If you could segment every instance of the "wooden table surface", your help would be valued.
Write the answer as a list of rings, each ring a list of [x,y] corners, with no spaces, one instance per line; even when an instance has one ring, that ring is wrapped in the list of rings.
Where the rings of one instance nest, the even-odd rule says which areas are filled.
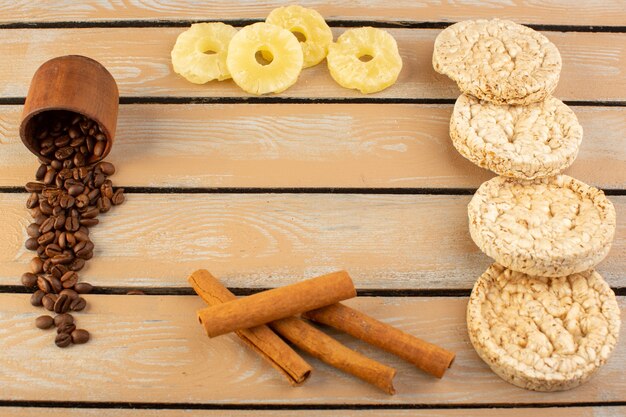
[[[585,130],[580,155],[567,173],[606,190],[617,209],[618,223],[613,249],[598,269],[616,291],[621,308],[626,311],[626,8],[624,0],[589,1],[423,1],[301,1],[323,13],[337,36],[348,27],[368,25],[386,28],[397,40],[405,64],[396,86],[368,96],[336,86],[324,64],[304,70],[297,84],[279,96],[248,97],[232,81],[196,86],[173,74],[169,54],[177,35],[192,22],[218,20],[240,26],[261,20],[281,1],[231,1],[0,0],[0,231],[0,415],[33,416],[334,416],[619,416],[626,415],[626,338],[622,337],[610,360],[586,385],[559,394],[528,392],[502,381],[478,358],[468,339],[464,313],[470,288],[491,261],[473,245],[467,229],[466,206],[476,187],[493,175],[464,160],[452,147],[447,130],[453,102],[459,93],[453,81],[432,71],[431,60],[434,37],[451,22],[474,18],[506,17],[541,30],[562,51],[563,69],[555,95],[572,106]],[[32,255],[23,246],[29,221],[23,184],[33,178],[37,159],[19,142],[18,127],[22,104],[34,70],[47,59],[64,54],[83,54],[101,61],[117,79],[121,95],[117,139],[109,159],[118,167],[113,183],[127,188],[127,202],[104,216],[92,232],[96,252],[81,277],[97,286],[86,313],[77,315],[81,325],[93,333],[90,343],[62,350],[54,347],[52,334],[34,328],[34,318],[43,312],[30,306],[27,293],[17,284]],[[209,340],[195,320],[195,311],[204,304],[187,286],[186,275],[203,266],[241,295],[339,269],[349,270],[361,296],[346,303],[409,332],[457,352],[457,361],[441,381],[431,378],[401,360],[335,332],[329,332],[348,345],[398,369],[394,397],[310,358],[315,373],[304,386],[292,389],[280,375],[231,335]],[[139,288],[146,296],[125,295],[128,290]]]

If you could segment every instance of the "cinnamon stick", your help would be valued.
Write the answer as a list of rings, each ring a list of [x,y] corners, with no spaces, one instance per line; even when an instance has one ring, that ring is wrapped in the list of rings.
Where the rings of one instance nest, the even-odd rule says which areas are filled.
[[[269,323],[273,330],[307,353],[336,368],[342,370],[378,387],[388,394],[394,394],[393,379],[396,373],[395,369],[384,365],[348,348],[329,336],[309,324],[305,321],[294,317],[289,317]],[[196,292],[211,305],[215,304],[215,298],[226,301],[234,298],[233,294],[206,270],[195,271],[189,279]],[[237,334],[244,333],[246,331],[237,331]],[[265,326],[259,326],[252,329],[261,327],[268,328]],[[276,336],[273,332],[271,336]]]
[[[288,317],[335,303],[356,296],[356,291],[349,275],[344,271],[340,271],[286,286],[266,291],[203,309],[198,312],[198,317],[210,338],[234,331],[265,324],[275,320]]]
[[[455,357],[454,353],[433,344],[429,343],[373,318],[340,303],[328,306],[307,312],[303,316],[309,319],[335,328],[405,359],[424,371],[439,378],[443,376],[445,372],[451,365]]]
[[[353,375],[379,388],[392,396],[395,392],[393,385],[393,379],[396,373],[395,369],[380,363],[361,354],[345,346],[303,320],[295,317],[290,317],[272,322],[268,325],[286,339],[309,354],[336,368]]]
[[[294,386],[300,385],[308,379],[312,370],[311,366],[286,343],[267,326],[263,325],[241,330],[235,332],[244,343],[256,352],[287,378],[290,383]],[[195,291],[208,305],[216,305],[234,300],[237,298],[206,270],[197,270],[187,279]]]

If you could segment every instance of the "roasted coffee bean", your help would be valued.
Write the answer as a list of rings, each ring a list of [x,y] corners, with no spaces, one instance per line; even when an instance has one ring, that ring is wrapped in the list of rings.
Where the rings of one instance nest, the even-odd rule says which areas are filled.
[[[76,328],[76,326],[72,320],[72,322],[66,321],[64,322],[63,322],[57,326],[57,333],[59,334],[64,333],[71,334]]]
[[[93,155],[96,157],[101,157],[105,151],[106,143],[105,141],[97,141],[94,146],[93,151]]]
[[[81,184],[74,184],[67,188],[69,196],[76,197],[83,193],[84,189],[84,186]]]
[[[49,258],[52,258],[62,253],[62,249],[57,244],[51,243],[53,244],[49,244],[46,248],[45,253]],[[54,261],[53,264],[55,264]]]
[[[65,211],[62,207],[58,206],[54,206],[53,209],[52,215],[54,216],[58,216],[61,215],[65,216]]]
[[[80,297],[79,297],[71,301],[71,310],[74,311],[79,311],[83,310],[86,306],[86,302],[84,298]]]
[[[81,209],[89,205],[90,201],[89,197],[85,194],[80,194],[82,195],[78,195],[75,199],[75,204],[77,208]]]
[[[45,215],[41,214],[40,214],[36,216],[33,216],[34,222],[35,223],[39,225],[41,225],[47,218]]]
[[[50,166],[56,170],[60,170],[63,168],[63,164],[59,161],[57,160],[53,160],[52,162],[51,160]]]
[[[112,163],[106,162],[105,163],[104,161],[99,163],[97,168],[99,168],[100,172],[102,172],[104,175],[109,176],[113,175],[115,172],[115,167]]]
[[[73,249],[74,252],[76,257],[85,259],[85,257],[88,253],[93,251],[94,247],[94,244],[89,240],[85,240],[87,241],[82,241],[76,244]]]
[[[67,313],[63,313],[56,316],[55,316],[53,321],[55,326],[59,327],[60,326],[64,324],[74,324],[74,318],[71,314]]]
[[[69,265],[69,269],[73,271],[79,271],[83,268],[85,264],[85,260],[79,258],[75,258]],[[78,284],[76,285],[81,285],[79,284]]]
[[[71,156],[74,152],[74,148],[70,146],[66,146],[58,150],[54,154],[57,160],[64,160]]]
[[[40,236],[39,225],[35,224],[36,223],[31,223],[27,228],[27,232],[28,236],[33,238],[37,238]]]
[[[39,230],[41,234],[45,234],[53,230],[55,222],[55,218],[51,217],[49,217],[40,225]]]
[[[56,151],[54,146],[50,146],[52,147],[41,148],[39,153],[43,156],[48,156]]]
[[[89,252],[85,254],[82,258],[83,259],[86,261],[92,259],[93,257],[93,251],[89,251]]]
[[[41,164],[38,168],[36,172],[35,177],[38,180],[42,180],[44,177],[47,171],[47,167],[46,164]]]
[[[64,288],[72,288],[77,283],[78,279],[78,274],[74,271],[68,271],[61,277],[61,281]]]
[[[79,223],[84,226],[89,227],[91,227],[97,225],[99,222],[99,220],[95,218],[91,219],[90,219],[84,218],[86,219],[81,219]]]
[[[42,306],[42,300],[46,294],[42,291],[40,290],[36,290],[31,296],[30,301],[31,305],[35,306],[37,307]]]
[[[59,197],[59,203],[60,207],[67,209],[72,208],[75,204],[75,198],[72,196],[68,194],[64,194]]]
[[[80,148],[85,142],[85,137],[83,136],[77,136],[77,137],[71,140],[70,145],[71,146],[75,148]]]
[[[98,216],[100,212],[101,211],[97,208],[99,207],[92,206],[88,206],[81,214],[81,218],[84,219],[92,219]]]
[[[75,245],[76,241],[75,234],[71,232],[65,232],[66,247],[71,248]]]
[[[53,208],[51,204],[46,200],[40,200],[40,202],[39,207],[42,213],[46,215],[51,215],[53,210]]]
[[[64,214],[62,213],[55,218],[54,225],[54,229],[59,230],[63,228],[64,228],[66,218]]]
[[[112,182],[110,180],[106,180],[100,188],[101,195],[105,196],[109,198],[112,198],[113,194]]]
[[[25,186],[26,191],[31,193],[34,192],[40,192],[43,190],[44,186],[44,184],[43,183],[35,182],[28,182]]]
[[[90,335],[88,331],[83,329],[75,329],[71,334],[71,338],[73,343],[76,344],[82,344],[87,343],[90,337]]]
[[[90,136],[86,138],[85,143],[87,150],[86,154],[87,153],[92,154],[94,149],[95,143],[96,142],[95,138],[94,138]]]
[[[66,180],[72,178],[73,174],[73,172],[72,170],[67,168],[63,168],[58,174],[57,176],[65,181]]]
[[[99,173],[95,175],[93,182],[94,187],[99,188],[103,185],[106,179],[106,177],[103,173]]]
[[[78,294],[75,290],[69,288],[65,288],[67,289],[62,290],[59,295],[66,294],[72,300],[76,299],[79,295]]]
[[[78,230],[81,224],[77,216],[66,217],[65,227],[66,231],[74,232]]]
[[[54,183],[55,181],[57,172],[56,171],[54,168],[50,167],[47,171],[45,176],[43,180],[44,184],[49,185]]]
[[[82,230],[79,230],[73,234],[76,240],[80,242],[89,240],[89,235]]]
[[[61,264],[55,264],[51,269],[50,274],[56,278],[61,279],[61,278],[68,270],[66,266]]]
[[[43,263],[43,272],[48,273],[51,269],[53,265],[50,259],[45,259]]]
[[[64,294],[60,295],[54,305],[54,311],[58,314],[66,313],[70,310],[70,306],[73,301],[72,301],[68,295]]]
[[[73,254],[68,252],[69,253],[62,253],[53,257],[51,261],[54,266],[58,266],[67,264],[71,263],[74,259],[75,258]]]
[[[111,199],[112,204],[117,206],[121,204],[125,201],[124,190],[123,188],[118,188],[115,192]]]
[[[38,274],[42,272],[43,270],[43,262],[40,257],[34,257],[31,261],[30,266],[31,272],[34,274]]]
[[[101,193],[99,188],[91,191],[87,194],[88,197],[90,202],[95,202],[100,195]]]
[[[34,273],[27,272],[21,275],[21,282],[23,286],[30,288],[35,287],[37,284],[37,277]]]
[[[67,146],[70,142],[71,138],[67,135],[63,135],[65,136],[61,136],[55,139],[54,144],[57,148],[61,148]]]
[[[40,290],[47,294],[47,293],[51,293],[53,291],[52,286],[49,280],[48,280],[42,276],[38,276],[37,279],[37,285]]]
[[[25,248],[32,251],[37,250],[37,249],[39,246],[38,239],[32,238],[30,238],[25,241]]]
[[[45,246],[39,246],[36,251],[37,255],[44,263],[47,258],[47,256],[45,253]]]
[[[55,237],[55,233],[50,231],[47,232],[42,234],[37,240],[38,244],[44,246],[42,245],[47,245],[53,242]]]
[[[74,139],[80,136],[82,136],[81,133],[78,128],[74,127],[72,127],[68,130],[68,134],[71,139]]]
[[[35,323],[36,327],[40,329],[47,329],[51,328],[54,324],[54,320],[51,316],[47,315],[43,315],[36,318]]]
[[[66,235],[67,237],[67,232],[62,232],[59,236],[59,237],[57,241],[58,244],[61,249],[65,249],[67,246]]]
[[[85,165],[86,159],[84,154],[79,152],[80,153],[75,153],[73,160],[74,165],[78,167],[82,167]]]
[[[51,275],[46,275],[46,277],[49,281],[52,287],[54,293],[58,294],[63,288],[61,281],[57,278]]]
[[[97,206],[100,212],[104,213],[108,212],[111,208],[112,204],[110,199],[106,197],[99,197],[97,201]]]
[[[54,306],[56,299],[57,298],[53,297],[52,298],[53,294],[47,294],[42,298],[41,302],[44,308],[48,310],[48,311],[52,311],[54,310]]]
[[[66,333],[61,333],[56,335],[55,342],[56,346],[62,348],[68,347],[72,342],[72,339],[70,334]]]
[[[27,201],[26,206],[27,208],[32,209],[38,206],[39,204],[39,194],[32,192],[34,193],[31,193]]]

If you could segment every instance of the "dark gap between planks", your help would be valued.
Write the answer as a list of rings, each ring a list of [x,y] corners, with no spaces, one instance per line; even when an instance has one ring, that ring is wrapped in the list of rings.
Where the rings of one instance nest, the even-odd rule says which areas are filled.
[[[364,297],[444,297],[448,298],[469,297],[472,289],[456,288],[449,289],[445,288],[409,289],[377,289],[357,289],[357,296]],[[197,295],[191,287],[123,287],[117,286],[113,287],[99,286],[94,286],[93,291],[89,294],[120,295],[126,295],[129,290],[138,290],[143,292],[147,295],[162,296],[186,296]],[[237,287],[229,287],[229,290],[238,296],[247,296],[271,289],[273,287],[259,287],[255,288]],[[32,291],[20,285],[0,285],[0,293],[30,294]],[[626,296],[626,287],[611,287],[617,296]]]
[[[140,28],[163,27],[187,27],[194,23],[206,22],[206,19],[135,19],[131,20],[70,21],[42,22],[12,22],[0,23],[0,29],[56,29],[79,28]],[[353,20],[345,20],[327,19],[328,26],[341,27],[354,27],[369,26],[383,28],[428,29],[443,29],[455,23],[451,21],[435,21],[431,22],[395,20],[391,21]],[[566,32],[583,32],[626,33],[626,26],[594,25],[570,25],[548,24],[530,24],[518,22],[539,31]],[[235,26],[245,26],[250,24],[264,21],[264,19],[222,19],[221,22]]]
[[[481,404],[471,403],[449,404],[444,403],[428,404],[415,403],[411,404],[386,404],[382,403],[362,404],[249,404],[173,403],[118,402],[45,401],[32,401],[0,400],[0,407],[23,407],[68,408],[99,409],[151,409],[196,410],[363,410],[374,409],[378,410],[427,409],[474,409],[497,408],[503,409],[522,408],[556,408],[614,406],[626,406],[626,401],[588,402],[536,403],[487,403]]]
[[[453,98],[400,98],[378,97],[349,97],[345,98],[331,97],[326,98],[314,97],[263,96],[235,97],[200,97],[178,96],[126,96],[120,98],[120,105],[135,104],[408,104],[453,105],[457,100]],[[571,106],[588,107],[626,107],[626,100],[565,100],[564,103]],[[24,105],[25,97],[0,97],[0,105]]]

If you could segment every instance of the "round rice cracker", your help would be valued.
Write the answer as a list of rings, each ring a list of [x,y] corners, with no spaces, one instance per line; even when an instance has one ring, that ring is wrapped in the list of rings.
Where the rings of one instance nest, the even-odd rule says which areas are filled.
[[[505,267],[528,274],[549,277],[565,276],[590,269],[602,261],[609,252],[616,228],[616,216],[614,206],[601,191],[566,175],[560,175],[555,177],[526,181],[503,177],[496,177],[482,184],[473,197],[468,206],[469,228],[472,239],[483,252]]]
[[[562,65],[561,57],[557,47],[543,35],[530,28],[507,20],[495,19],[491,20],[470,20],[457,23],[448,27],[439,34],[435,41],[433,57],[433,66],[436,71],[446,75],[456,82],[461,91],[472,95],[480,99],[499,104],[520,104],[524,105],[543,100],[554,91],[558,82]]]
[[[576,158],[583,135],[583,130],[572,110],[560,100],[550,96],[544,101],[523,106],[493,104],[464,94],[457,99],[450,122],[450,135],[455,147],[463,156],[479,166],[490,170],[499,175],[524,179],[532,179],[556,175],[572,164]]]
[[[470,340],[478,354],[498,376],[516,386],[535,391],[556,391],[574,388],[588,380],[594,372],[606,362],[617,342],[620,326],[620,310],[613,292],[599,274],[592,270],[557,278],[535,277],[512,271],[494,263],[475,283],[467,308],[467,323]]]

